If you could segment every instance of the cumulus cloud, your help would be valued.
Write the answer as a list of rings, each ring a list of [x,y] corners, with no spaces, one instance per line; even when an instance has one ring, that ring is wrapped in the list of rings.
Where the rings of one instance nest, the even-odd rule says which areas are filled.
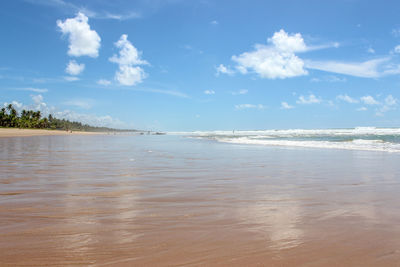
[[[215,94],[215,91],[213,90],[206,90],[205,89],[204,94],[211,95]]]
[[[295,107],[290,105],[287,103],[287,102],[281,102],[281,109],[292,109]]]
[[[84,13],[79,12],[76,17],[66,19],[65,21],[57,20],[57,25],[63,34],[69,36],[69,46],[68,55],[77,57],[81,56],[98,57],[98,53],[100,46],[101,39],[97,32],[91,29],[88,23],[88,18]]]
[[[128,39],[128,35],[123,34],[120,38],[115,44],[116,47],[120,49],[119,55],[114,55],[108,60],[119,65],[119,69],[115,75],[115,79],[122,85],[130,86],[135,85],[143,81],[147,76],[147,75],[144,71],[139,65],[146,65],[149,63],[146,61],[141,59],[141,52],[136,49]]]
[[[338,95],[336,98],[339,100],[345,101],[345,102],[353,104],[360,102],[358,100],[351,97],[346,94],[342,95]]]
[[[261,104],[256,104],[258,105],[252,104],[237,104],[239,105],[235,105],[235,109],[239,110],[248,109],[256,109],[261,110],[266,108],[267,107]]]
[[[365,104],[368,105],[379,105],[380,103],[371,96],[369,95],[361,97],[361,101]]]
[[[297,99],[296,103],[301,104],[318,104],[322,102],[322,100],[318,98],[313,94],[311,94],[307,97],[303,96],[304,95],[299,96],[298,101]]]
[[[235,72],[233,70],[228,67],[227,67],[222,64],[220,64],[220,65],[216,67],[216,76],[219,76],[221,74],[233,75]]]
[[[105,86],[107,86],[111,84],[111,81],[105,79],[101,79],[97,81],[97,84]]]
[[[83,71],[85,68],[85,64],[79,64],[74,60],[70,60],[65,70],[66,72],[67,73],[71,75],[78,75],[83,72]]]
[[[237,63],[236,69],[243,74],[250,72],[254,72],[263,78],[274,79],[278,78],[282,79],[286,78],[299,76],[308,74],[304,67],[304,62],[294,53],[299,52],[304,52],[308,49],[300,33],[292,34],[288,34],[283,29],[278,32],[275,32],[273,36],[267,40],[268,45],[256,44],[255,46],[255,50],[249,52],[245,52],[238,56],[233,56],[231,59]]]

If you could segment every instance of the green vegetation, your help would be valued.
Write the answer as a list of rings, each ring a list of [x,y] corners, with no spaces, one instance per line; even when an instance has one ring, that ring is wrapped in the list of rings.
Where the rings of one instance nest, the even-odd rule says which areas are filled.
[[[10,104],[5,108],[0,109],[0,127],[27,128],[45,129],[79,131],[97,131],[101,132],[106,131],[120,131],[120,130],[104,127],[96,127],[85,124],[78,122],[72,122],[68,120],[54,118],[51,114],[47,117],[42,118],[42,115],[40,111],[22,110],[20,117],[14,107]]]

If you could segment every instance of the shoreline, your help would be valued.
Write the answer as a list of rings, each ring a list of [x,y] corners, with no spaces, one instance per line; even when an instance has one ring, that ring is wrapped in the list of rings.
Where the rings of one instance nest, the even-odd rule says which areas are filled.
[[[70,131],[59,130],[37,129],[30,129],[10,128],[0,128],[0,138],[5,137],[21,137],[42,136],[63,135],[103,135],[108,133],[106,132],[92,132],[74,131],[70,132]]]

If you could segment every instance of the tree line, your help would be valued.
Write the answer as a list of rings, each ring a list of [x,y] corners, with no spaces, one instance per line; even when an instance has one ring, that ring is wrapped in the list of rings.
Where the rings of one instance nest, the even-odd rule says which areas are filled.
[[[79,122],[71,121],[63,119],[58,119],[51,115],[42,118],[42,114],[40,111],[26,110],[22,110],[20,115],[11,103],[6,106],[2,108],[0,112],[0,127],[26,128],[47,129],[59,130],[76,131],[118,131],[115,129],[104,127],[96,127],[85,124]]]

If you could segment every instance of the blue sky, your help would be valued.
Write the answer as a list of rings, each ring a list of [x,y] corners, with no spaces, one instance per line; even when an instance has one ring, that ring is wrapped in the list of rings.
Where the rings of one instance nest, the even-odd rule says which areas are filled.
[[[168,131],[311,128],[334,128],[364,126],[395,127],[400,125],[399,109],[400,67],[400,20],[398,16],[399,1],[265,1],[214,1],[144,0],[132,1],[12,0],[0,2],[0,33],[2,37],[0,53],[0,103],[13,103],[20,109],[27,108],[40,109],[44,114],[52,113],[59,117],[104,126]]]

